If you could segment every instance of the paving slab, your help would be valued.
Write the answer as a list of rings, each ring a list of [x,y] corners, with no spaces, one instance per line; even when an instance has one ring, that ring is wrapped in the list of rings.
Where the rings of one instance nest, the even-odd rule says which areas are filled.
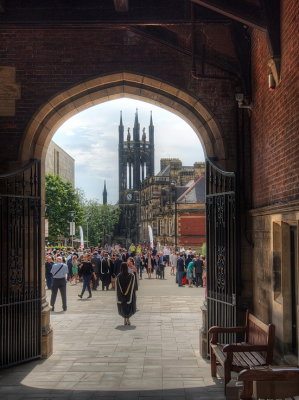
[[[59,294],[55,308],[55,312],[51,312],[51,322],[54,332],[54,353],[48,360],[38,360],[0,371],[0,398],[11,400],[47,399],[115,400],[225,400],[222,380],[210,378],[210,364],[201,358],[199,352],[199,330],[201,326],[201,318],[200,307],[204,298],[204,289],[198,288],[178,287],[167,269],[165,280],[144,278],[140,281],[137,296],[138,311],[131,319],[131,326],[124,326],[122,319],[117,312],[115,291],[94,291],[91,299],[78,299],[83,284],[67,287],[68,311],[63,313]],[[51,291],[47,291],[48,298]]]

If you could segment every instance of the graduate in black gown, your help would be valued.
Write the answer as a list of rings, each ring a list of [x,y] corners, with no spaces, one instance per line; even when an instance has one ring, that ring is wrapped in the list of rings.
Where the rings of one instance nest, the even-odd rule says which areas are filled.
[[[109,286],[111,282],[110,265],[111,263],[109,259],[107,253],[104,253],[99,265],[99,276],[102,283],[102,289],[103,291],[106,287],[106,290],[109,290]]]
[[[124,319],[124,325],[131,325],[129,318],[136,313],[136,280],[135,275],[128,272],[128,265],[124,261],[121,265],[121,273],[117,276],[116,280],[117,302],[118,312]]]

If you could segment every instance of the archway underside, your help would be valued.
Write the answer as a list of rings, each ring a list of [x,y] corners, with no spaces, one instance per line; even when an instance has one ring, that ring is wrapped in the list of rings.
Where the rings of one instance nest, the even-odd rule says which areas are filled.
[[[225,167],[226,161],[226,151],[220,130],[214,117],[199,100],[178,88],[149,77],[127,73],[107,75],[92,79],[75,86],[55,96],[39,109],[32,119],[26,131],[20,148],[19,159],[23,162],[31,158],[44,159],[50,142],[57,129],[70,117],[92,106],[118,98],[127,97],[145,101],[166,109],[176,114],[190,124],[198,136],[207,157],[217,158],[220,165]]]

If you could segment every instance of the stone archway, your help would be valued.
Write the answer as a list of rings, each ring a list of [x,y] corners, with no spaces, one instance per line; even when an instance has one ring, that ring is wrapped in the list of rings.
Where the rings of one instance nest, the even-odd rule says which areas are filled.
[[[223,168],[229,168],[228,148],[225,144],[225,140],[216,120],[210,111],[194,96],[172,85],[147,76],[123,72],[98,77],[88,80],[59,93],[53,97],[36,112],[29,123],[21,141],[19,151],[19,162],[22,166],[31,159],[40,160],[41,164],[40,186],[41,204],[44,205],[44,163],[49,143],[59,126],[73,115],[90,107],[116,98],[127,97],[146,101],[166,109],[178,115],[191,125],[201,141],[206,157],[217,159],[217,164]],[[42,299],[42,318],[41,322],[42,332],[42,356],[47,358],[52,352],[52,333],[50,325],[50,310],[46,301],[44,284],[41,289]],[[44,226],[42,222],[40,236],[44,236]],[[41,253],[39,261],[44,258]]]
[[[221,132],[215,118],[204,105],[193,96],[173,86],[156,79],[145,76],[125,72],[98,77],[79,84],[63,92],[56,95],[52,98],[36,112],[28,126],[21,143],[19,154],[19,160],[23,162],[29,159],[34,158],[44,160],[49,143],[59,126],[73,115],[90,107],[116,98],[127,97],[147,101],[175,113],[189,123],[197,134],[203,146],[206,156],[210,158],[217,158],[219,165],[226,167],[227,152]]]

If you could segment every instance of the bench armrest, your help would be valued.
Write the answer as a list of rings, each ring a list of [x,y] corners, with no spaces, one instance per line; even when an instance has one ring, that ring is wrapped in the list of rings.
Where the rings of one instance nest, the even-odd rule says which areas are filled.
[[[211,342],[212,344],[216,344],[218,340],[218,334],[221,333],[245,333],[246,329],[246,327],[226,327],[214,326],[209,329],[209,333],[212,335],[211,338]]]
[[[244,327],[224,327],[214,326],[209,329],[209,333],[228,333],[241,332],[245,332],[246,328]]]
[[[239,373],[238,378],[239,381],[299,381],[299,368],[291,368],[281,369],[277,368],[264,370],[258,369],[254,369],[244,370]]]
[[[265,352],[269,351],[269,346],[265,345],[244,345],[232,344],[228,344],[223,347],[223,352],[250,352],[254,351],[261,352]]]

